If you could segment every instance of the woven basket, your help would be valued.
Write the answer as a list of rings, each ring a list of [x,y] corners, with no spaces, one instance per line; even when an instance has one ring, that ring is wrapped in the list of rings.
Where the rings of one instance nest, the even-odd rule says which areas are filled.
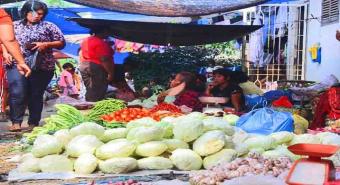
[[[206,15],[215,13],[219,13],[226,12],[249,7],[257,5],[265,2],[269,0],[67,0],[67,1],[80,4],[116,11],[149,15],[164,16],[185,16]]]

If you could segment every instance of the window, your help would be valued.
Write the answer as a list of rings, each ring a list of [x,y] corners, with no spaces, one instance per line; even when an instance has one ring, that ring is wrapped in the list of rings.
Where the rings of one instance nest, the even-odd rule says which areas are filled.
[[[339,2],[340,0],[323,0],[322,3],[322,10],[321,21],[322,25],[326,25],[334,23],[338,23],[339,21]]]

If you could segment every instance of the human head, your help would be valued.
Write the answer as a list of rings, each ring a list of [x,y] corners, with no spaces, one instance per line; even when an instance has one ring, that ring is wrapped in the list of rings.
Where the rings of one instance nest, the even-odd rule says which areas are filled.
[[[196,81],[195,75],[189,72],[184,72],[186,71],[182,72],[181,72],[176,75],[174,80],[171,81],[170,87],[172,88],[177,86],[183,83],[187,84],[185,85],[187,90],[195,90],[196,84],[195,79]]]
[[[103,39],[107,39],[110,35],[110,34],[109,30],[105,27],[101,26],[97,27],[94,27],[90,28],[90,34],[93,35],[97,36]]]
[[[62,67],[63,69],[71,72],[72,70],[73,72],[74,66],[70,63],[65,63]]]
[[[224,69],[218,69],[213,71],[213,81],[215,84],[216,85],[221,85],[229,82],[231,78],[231,73],[228,71]]]
[[[30,23],[33,24],[38,23],[44,19],[48,13],[48,8],[46,4],[38,0],[30,0],[26,2],[21,9],[21,16],[24,20],[26,23]]]
[[[248,81],[249,79],[246,73],[242,71],[235,71],[234,73],[233,71],[232,80],[233,81],[238,84],[240,83],[244,83]]]

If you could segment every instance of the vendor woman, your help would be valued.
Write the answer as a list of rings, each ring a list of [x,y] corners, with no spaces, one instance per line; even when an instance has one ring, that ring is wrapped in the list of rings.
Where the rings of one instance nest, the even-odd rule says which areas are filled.
[[[166,96],[174,96],[176,97],[174,102],[172,103],[182,108],[183,113],[184,112],[197,111],[201,111],[203,106],[199,100],[200,99],[198,99],[201,94],[197,89],[196,82],[196,76],[193,74],[189,72],[181,72],[177,74],[176,74],[175,78],[170,82],[170,89],[160,94],[158,98],[158,103],[159,103],[163,102]]]
[[[224,69],[218,69],[214,71],[213,72],[213,82],[209,84],[206,91],[206,95],[210,96],[219,97],[224,97],[227,99],[227,103],[223,104],[223,106],[234,108],[236,112],[240,112],[244,110],[245,105],[244,102],[245,102],[243,92],[241,88],[231,80],[231,73],[228,71]]]

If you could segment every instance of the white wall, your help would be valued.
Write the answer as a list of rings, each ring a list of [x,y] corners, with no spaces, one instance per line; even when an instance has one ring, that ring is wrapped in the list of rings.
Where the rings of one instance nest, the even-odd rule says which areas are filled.
[[[324,26],[321,26],[321,23],[316,20],[310,20],[308,26],[307,52],[306,69],[306,80],[316,81],[320,81],[325,78],[326,75],[333,74],[340,80],[340,41],[336,40],[335,35],[338,28],[340,31],[340,24],[336,23]],[[315,63],[312,62],[308,49],[314,44],[320,42],[322,50],[321,55],[321,64]],[[309,16],[310,18],[312,13],[314,17],[321,17],[321,6],[322,0],[310,0],[310,7]]]

